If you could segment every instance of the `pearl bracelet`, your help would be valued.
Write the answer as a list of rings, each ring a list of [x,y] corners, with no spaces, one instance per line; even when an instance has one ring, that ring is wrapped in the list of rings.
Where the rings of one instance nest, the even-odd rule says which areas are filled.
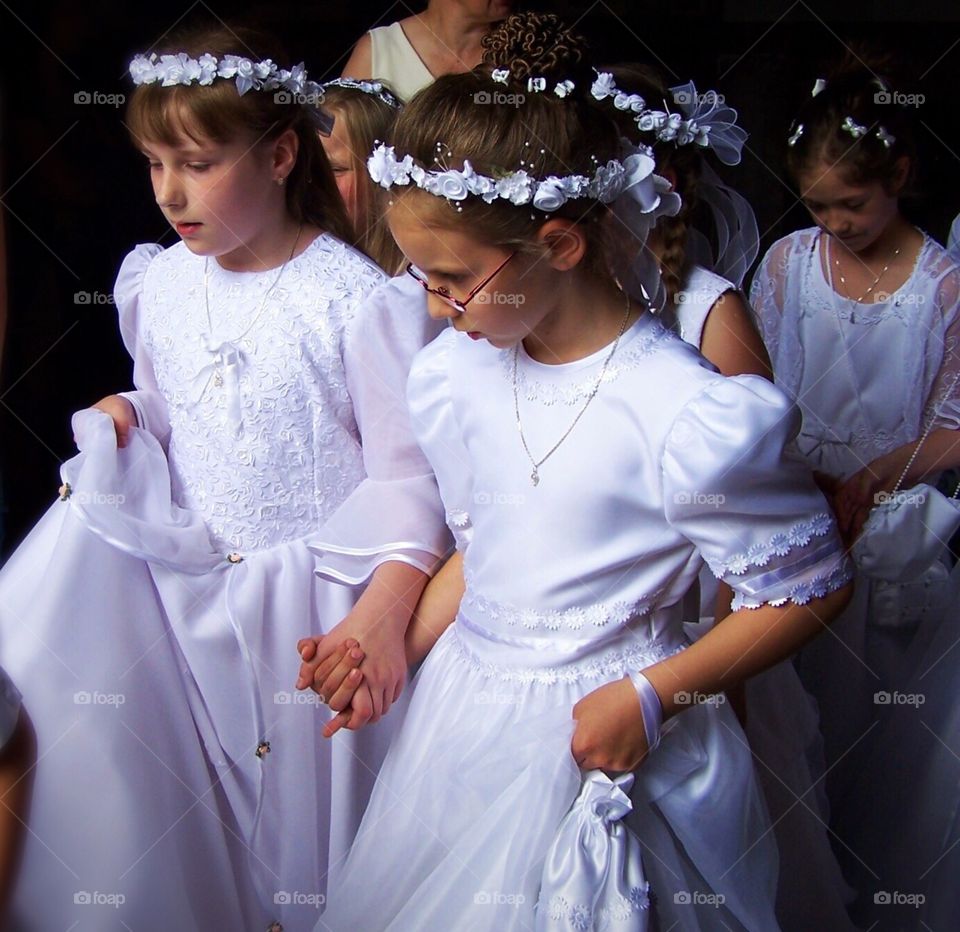
[[[651,752],[659,743],[663,716],[662,703],[654,687],[642,672],[635,672],[628,675],[636,691],[640,704],[642,717],[647,739],[648,748]]]

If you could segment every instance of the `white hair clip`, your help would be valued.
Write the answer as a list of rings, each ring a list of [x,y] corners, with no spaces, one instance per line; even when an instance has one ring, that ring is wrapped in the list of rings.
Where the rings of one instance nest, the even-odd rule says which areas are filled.
[[[558,83],[554,89],[554,93],[560,98],[564,98],[572,92],[575,86],[573,81],[568,79]]]
[[[341,77],[323,83],[322,88],[342,88],[356,90],[368,95],[376,97],[382,102],[394,109],[401,109],[402,103],[379,81],[359,80]]]
[[[827,85],[827,81],[822,78],[816,78],[811,94],[811,97],[815,97],[825,89]]]
[[[880,126],[875,135],[881,142],[885,148],[889,149],[896,143],[896,137],[891,134],[882,126]]]
[[[804,132],[804,125],[801,123],[795,125],[787,141],[787,146],[794,147],[802,136]]]
[[[494,69],[491,74],[491,78],[494,82],[504,84],[508,82],[510,74],[509,69]]]
[[[544,91],[546,88],[546,78],[542,77],[529,77],[527,81],[527,91],[533,93],[538,93]]]
[[[848,114],[841,125],[841,129],[848,133],[856,139],[860,139],[867,131],[867,127],[856,122]]]

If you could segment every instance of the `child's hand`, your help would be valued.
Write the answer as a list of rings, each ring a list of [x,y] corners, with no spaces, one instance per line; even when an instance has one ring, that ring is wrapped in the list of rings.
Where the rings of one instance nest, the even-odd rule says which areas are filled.
[[[584,770],[597,769],[612,771],[630,771],[636,769],[649,751],[643,723],[641,708],[635,689],[628,677],[604,685],[585,696],[574,706],[573,717],[577,723],[571,743],[571,752],[578,765]]]
[[[136,414],[132,404],[125,398],[119,395],[109,395],[97,402],[93,407],[107,414],[113,419],[115,427],[118,447],[126,447],[130,429],[137,426]]]
[[[297,689],[311,688],[332,710],[340,712],[349,705],[353,694],[363,678],[359,667],[365,655],[355,639],[346,639],[322,660],[318,650],[319,644],[324,638],[305,638],[296,645],[302,661],[296,684]]]
[[[376,722],[386,713],[399,696],[405,683],[407,671],[404,643],[404,631],[395,625],[381,624],[356,608],[314,647],[310,660],[304,663],[297,688],[303,688],[313,682],[318,668],[329,660],[331,654],[339,650],[341,643],[350,640],[361,646],[365,658],[361,661],[364,685],[368,687],[372,705],[370,723]],[[301,686],[301,679],[305,674],[309,680]]]

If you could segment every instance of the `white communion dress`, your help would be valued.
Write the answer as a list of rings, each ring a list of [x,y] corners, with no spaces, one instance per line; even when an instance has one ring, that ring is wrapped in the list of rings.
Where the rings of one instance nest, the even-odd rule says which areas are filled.
[[[783,450],[798,426],[797,412],[777,388],[758,377],[723,378],[651,315],[644,314],[625,333],[593,401],[568,438],[542,466],[536,486],[514,420],[513,352],[445,332],[416,358],[407,389],[416,433],[436,473],[452,530],[464,555],[466,590],[456,621],[444,632],[418,672],[406,718],[392,744],[350,856],[330,877],[328,907],[317,930],[548,930],[653,928],[773,930],[777,853],[746,739],[728,704],[693,697],[628,783],[603,786],[603,772],[581,773],[570,753],[574,703],[597,688],[686,648],[680,602],[705,560],[737,590],[736,607],[807,600],[840,587],[851,575],[825,502],[800,463]],[[518,348],[516,383],[526,442],[540,456],[562,435],[595,385],[610,347],[571,364],[543,365]],[[607,837],[627,863],[617,870],[586,839],[564,849],[553,844],[575,799],[596,826],[620,819]],[[601,902],[575,893],[607,877],[613,888]],[[576,856],[587,862],[586,870],[568,870]],[[623,844],[625,826],[640,844]]]
[[[815,703],[805,691],[790,658],[748,680],[745,686],[746,718],[745,731],[756,762],[756,772],[770,814],[779,848],[780,864],[777,892],[777,917],[784,932],[804,932],[815,927],[840,932],[854,928],[848,917],[846,902],[853,899],[853,891],[844,880],[828,837],[828,813],[822,781],[825,768]],[[733,282],[696,264],[689,269],[676,302],[675,328],[686,342],[700,349],[708,316],[724,293],[740,291]],[[714,621],[718,588],[716,579],[706,566],[699,572],[700,616],[697,634],[710,628]]]
[[[352,840],[390,735],[381,726],[326,742],[319,733],[329,714],[310,693],[295,693],[298,638],[327,631],[348,614],[376,565],[396,559],[430,572],[449,542],[434,478],[413,437],[404,392],[411,359],[437,331],[422,306],[357,251],[322,233],[281,272],[232,273],[211,259],[205,308],[204,261],[185,247],[138,246],[124,261],[115,289],[122,333],[135,365],[133,401],[140,419],[126,447],[118,450],[112,419],[91,408],[73,418],[80,454],[64,465],[61,500],[57,500],[0,573],[0,659],[22,692],[38,733],[40,758],[26,854],[16,898],[16,929],[263,929],[274,919],[293,929],[311,926],[322,904],[329,862],[342,856]]]
[[[822,232],[806,228],[780,240],[769,249],[755,276],[750,296],[772,361],[776,382],[804,411],[798,446],[811,468],[843,481],[889,452],[921,437],[926,427],[957,429],[960,417],[960,269],[940,245],[925,235],[909,277],[896,291],[878,294],[876,303],[860,303],[837,294],[824,270]],[[910,671],[909,644],[922,620],[938,615],[946,593],[946,570],[938,564],[917,580],[899,585],[858,575],[853,599],[825,636],[801,651],[799,668],[804,684],[819,702],[833,827],[838,830],[837,850],[868,875],[880,852],[857,837],[862,826],[845,824],[871,775],[866,765],[881,709],[874,696],[895,690]]]

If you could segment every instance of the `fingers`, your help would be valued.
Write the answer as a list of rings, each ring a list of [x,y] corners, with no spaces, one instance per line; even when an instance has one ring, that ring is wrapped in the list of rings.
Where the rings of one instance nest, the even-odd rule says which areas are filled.
[[[358,689],[354,696],[352,704],[352,714],[349,723],[347,727],[352,730],[357,730],[365,725],[370,721],[372,714],[372,701],[368,687],[365,684],[362,688]]]
[[[352,709],[347,709],[339,713],[325,725],[322,731],[323,737],[330,738],[340,730],[349,726],[352,714]]]
[[[353,668],[343,677],[338,686],[328,700],[329,707],[336,712],[342,712],[349,707],[356,691],[361,684],[363,678],[360,669]]]
[[[320,638],[308,637],[300,640],[297,644],[297,651],[302,661],[306,662],[311,660],[315,655]]]
[[[353,639],[344,642],[339,649],[317,668],[313,675],[314,690],[328,702],[334,711],[340,711],[349,704],[352,693],[361,680],[361,676],[351,677],[351,673],[359,666],[365,654]],[[347,699],[336,705],[333,697],[339,693],[342,686],[349,682],[350,689]]]

